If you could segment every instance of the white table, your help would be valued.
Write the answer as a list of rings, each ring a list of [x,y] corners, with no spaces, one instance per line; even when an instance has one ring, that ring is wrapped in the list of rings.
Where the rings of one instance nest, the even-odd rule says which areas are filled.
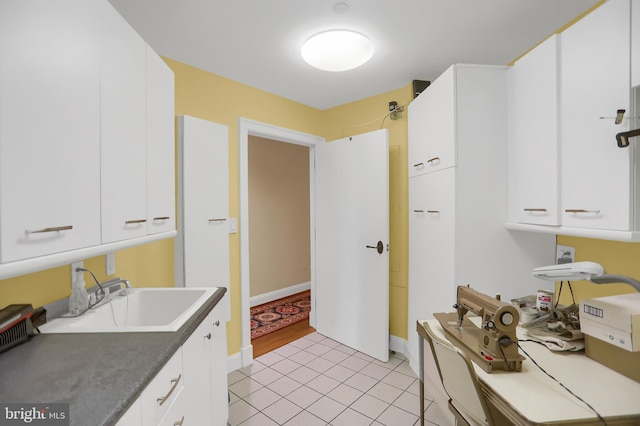
[[[529,358],[533,359],[550,374],[591,405],[606,421],[608,425],[640,425],[640,384],[585,356],[584,352],[554,352],[539,344],[532,342],[520,342],[521,347],[529,354],[521,353],[525,358],[521,372],[496,371],[488,373],[478,366],[473,364],[488,401],[514,425],[549,425],[561,423],[575,425],[602,425],[596,414],[583,403],[540,370]],[[424,348],[424,339],[426,332],[421,324],[426,322],[432,330],[442,338],[447,339],[439,322],[434,320],[417,321],[417,331],[423,338],[420,343],[422,355]],[[523,330],[518,328],[518,339],[526,338]],[[429,378],[434,381],[440,378]]]

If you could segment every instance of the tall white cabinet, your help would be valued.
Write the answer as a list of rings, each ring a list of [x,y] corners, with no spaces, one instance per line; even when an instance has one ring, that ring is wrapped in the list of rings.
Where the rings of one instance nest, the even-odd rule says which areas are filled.
[[[176,241],[176,285],[190,287],[229,287],[230,279],[228,229],[229,192],[228,169],[228,126],[189,116],[179,116],[178,121],[179,146],[178,151],[178,233]]]
[[[555,252],[555,236],[507,231],[504,226],[507,213],[507,82],[506,67],[471,65],[453,65],[439,77],[408,106],[409,133],[409,298],[408,327],[409,357],[413,370],[419,371],[418,342],[420,338],[416,331],[416,320],[433,318],[433,312],[452,312],[455,301],[455,290],[458,285],[468,285],[491,296],[499,292],[504,300],[534,293],[541,283],[530,275],[534,267],[553,263]],[[439,169],[426,167],[417,175],[415,164],[421,162],[410,154],[421,150],[427,153],[426,160],[436,157],[449,161],[448,166]]]

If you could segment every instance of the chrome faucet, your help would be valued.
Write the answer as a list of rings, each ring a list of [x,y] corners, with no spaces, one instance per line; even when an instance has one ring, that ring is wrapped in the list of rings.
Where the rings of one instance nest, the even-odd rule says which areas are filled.
[[[117,277],[108,281],[101,283],[102,288],[106,289],[108,288],[109,289],[114,286],[119,285],[124,285],[125,288],[132,288],[132,287],[129,281],[125,279]]]

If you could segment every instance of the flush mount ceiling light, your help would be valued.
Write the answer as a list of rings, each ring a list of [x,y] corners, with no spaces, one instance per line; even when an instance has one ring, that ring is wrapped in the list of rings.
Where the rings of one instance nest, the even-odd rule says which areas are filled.
[[[315,35],[310,38],[303,44],[301,52],[303,59],[312,66],[322,70],[336,72],[350,70],[362,65],[372,57],[374,50],[372,42],[362,34],[348,30],[330,30]]]

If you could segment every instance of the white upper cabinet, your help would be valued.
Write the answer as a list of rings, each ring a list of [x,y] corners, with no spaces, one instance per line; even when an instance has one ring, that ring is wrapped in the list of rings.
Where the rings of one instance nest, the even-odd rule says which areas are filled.
[[[451,142],[455,137],[455,115],[454,106],[455,98],[451,90],[455,90],[454,79],[454,68],[450,67],[422,93],[429,93],[429,96],[419,96],[411,102],[408,108],[408,115],[416,118],[409,120],[408,131],[409,139],[417,142],[409,144],[408,152],[409,164],[409,177],[416,176],[444,169],[456,165],[456,144]]]
[[[558,57],[559,41],[558,36],[553,36],[521,58],[508,71],[508,133],[509,177],[508,181],[509,199],[509,220],[513,222],[559,226],[559,175],[558,82],[559,78]]]
[[[631,83],[632,87],[640,86],[640,5],[637,1],[631,3],[631,62],[631,68],[632,72],[631,79]]]
[[[633,230],[632,209],[633,173],[632,158],[635,146],[623,149],[617,147],[615,134],[629,129],[630,101],[630,0],[610,0],[561,34],[561,173],[562,225],[568,227],[624,231]],[[625,110],[624,118],[619,125],[615,120],[618,110]]]
[[[0,1],[0,279],[49,268],[175,235],[174,92],[173,73],[106,0]]]
[[[94,29],[100,21],[101,9],[91,2],[74,1],[47,2],[1,1],[0,6],[0,262],[4,263],[100,244],[100,61]]]
[[[101,183],[102,211],[102,242],[107,243],[147,235],[146,166],[146,44],[113,8],[110,14],[105,14],[103,23],[105,37],[102,49],[101,96]]]
[[[175,124],[174,111],[174,74],[164,61],[147,45],[146,54],[146,127],[147,153],[147,234],[153,234],[175,230],[176,225],[175,208],[175,151],[174,128]]]

